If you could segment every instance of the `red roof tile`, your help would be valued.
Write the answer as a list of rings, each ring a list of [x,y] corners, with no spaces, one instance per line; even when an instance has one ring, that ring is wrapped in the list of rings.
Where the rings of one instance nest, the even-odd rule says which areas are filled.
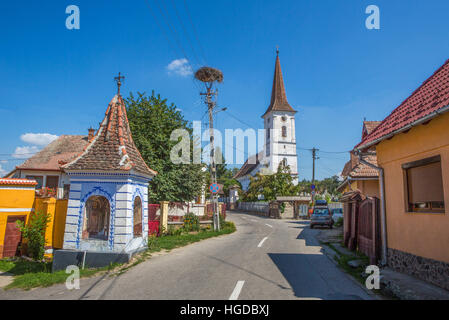
[[[64,166],[65,169],[72,170],[120,170],[127,171],[134,170],[140,173],[152,176],[158,173],[151,169],[146,164],[133,141],[126,113],[125,103],[120,95],[116,95],[109,104],[103,120],[99,129],[89,145],[87,145],[84,151],[74,160]]]
[[[0,185],[27,185],[34,186],[38,184],[35,180],[23,179],[4,178],[0,178]]]
[[[249,157],[240,169],[235,175],[233,178],[237,179],[245,176],[250,174],[259,164],[263,156],[263,152],[260,152],[256,155]]]
[[[88,143],[87,136],[79,135],[61,135],[43,149],[31,157],[22,164],[16,167],[16,169],[29,170],[54,170],[58,171],[61,170],[61,165],[71,161],[81,152]]]
[[[449,106],[449,60],[447,60],[444,65],[440,68],[416,90],[386,118],[378,125],[376,129],[365,137],[355,148],[362,149],[368,147],[382,140],[390,137],[410,125],[428,116],[445,107]]]

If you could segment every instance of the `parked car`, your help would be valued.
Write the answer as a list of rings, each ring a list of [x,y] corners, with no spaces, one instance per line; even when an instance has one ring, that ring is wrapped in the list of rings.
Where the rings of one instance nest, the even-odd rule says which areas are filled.
[[[331,212],[333,221],[336,222],[341,218],[343,218],[343,209],[341,208],[334,208],[336,209],[332,209]]]
[[[327,206],[315,206],[311,217],[310,228],[314,228],[316,226],[326,226],[330,228],[330,229],[333,227],[334,221],[332,218],[331,212]]]
[[[326,200],[316,200],[315,202],[315,206],[326,206],[328,205]]]

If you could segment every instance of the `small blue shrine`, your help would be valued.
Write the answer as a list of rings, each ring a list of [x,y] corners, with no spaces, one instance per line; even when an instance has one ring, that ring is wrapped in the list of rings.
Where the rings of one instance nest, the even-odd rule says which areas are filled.
[[[132,254],[146,248],[148,239],[148,183],[157,173],[148,167],[140,154],[133,141],[126,113],[125,104],[120,94],[121,76],[118,76],[118,93],[109,104],[99,128],[81,154],[63,167],[70,180],[70,191],[66,221],[63,249],[55,253],[55,261],[58,269],[62,268],[69,264],[74,264],[74,258],[79,264],[81,255],[84,263],[92,267],[106,265],[112,262],[123,262],[130,259]]]

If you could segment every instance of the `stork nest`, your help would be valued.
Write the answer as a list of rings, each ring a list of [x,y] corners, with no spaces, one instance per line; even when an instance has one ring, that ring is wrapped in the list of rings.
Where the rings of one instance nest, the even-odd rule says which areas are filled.
[[[219,70],[214,68],[208,67],[202,67],[195,72],[195,78],[200,81],[205,82],[216,82],[214,81],[221,83],[223,80],[223,73]]]

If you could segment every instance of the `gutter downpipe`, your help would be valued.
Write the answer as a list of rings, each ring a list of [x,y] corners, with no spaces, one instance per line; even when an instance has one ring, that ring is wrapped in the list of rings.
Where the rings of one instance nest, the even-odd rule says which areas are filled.
[[[384,172],[384,168],[376,166],[366,161],[362,158],[363,154],[358,149],[356,152],[360,162],[378,171],[379,173],[380,190],[381,196],[381,235],[382,241],[381,260],[380,262],[381,266],[386,266],[387,262],[387,244],[386,221],[386,212],[385,193]]]

